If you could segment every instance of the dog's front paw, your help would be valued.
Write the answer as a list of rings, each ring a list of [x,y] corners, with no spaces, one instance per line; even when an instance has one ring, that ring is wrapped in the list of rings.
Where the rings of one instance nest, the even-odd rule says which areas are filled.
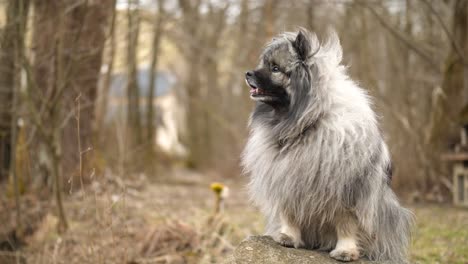
[[[302,240],[298,239],[296,239],[284,233],[281,233],[276,237],[273,239],[281,245],[285,247],[303,248],[304,246],[304,244]]]
[[[348,262],[356,260],[360,259],[359,258],[359,251],[356,249],[334,249],[334,250],[330,252],[330,257],[336,260],[341,261]]]

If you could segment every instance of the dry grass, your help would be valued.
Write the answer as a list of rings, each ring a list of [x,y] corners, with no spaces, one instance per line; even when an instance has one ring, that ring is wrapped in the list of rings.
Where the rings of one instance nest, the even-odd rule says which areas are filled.
[[[59,236],[55,230],[56,215],[51,210],[52,206],[43,205],[42,221],[38,225],[36,232],[28,238],[28,245],[19,251],[27,258],[28,263],[215,263],[220,263],[242,239],[249,235],[262,233],[263,221],[260,215],[247,201],[242,180],[224,180],[225,184],[230,187],[230,196],[227,201],[223,216],[212,217],[214,195],[209,188],[209,183],[217,179],[208,176],[204,177],[194,172],[177,171],[164,180],[153,183],[141,175],[126,181],[108,175],[96,180],[83,192],[76,192],[64,200],[70,223],[70,229],[66,234]],[[425,205],[411,207],[416,214],[418,227],[415,232],[411,252],[412,260],[416,263],[468,263],[468,210],[452,208],[447,206]]]

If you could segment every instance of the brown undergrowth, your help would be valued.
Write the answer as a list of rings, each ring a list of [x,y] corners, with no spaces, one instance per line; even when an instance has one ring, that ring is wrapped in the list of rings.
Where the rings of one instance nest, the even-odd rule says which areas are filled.
[[[245,182],[243,178],[224,180],[214,174],[202,174],[177,168],[156,180],[144,175],[134,175],[120,178],[108,171],[97,177],[83,190],[75,191],[65,197],[64,202],[70,222],[70,228],[65,234],[59,235],[56,231],[57,217],[55,213],[54,205],[39,197],[23,196],[22,200],[26,230],[24,238],[17,241],[19,250],[15,252],[4,243],[0,243],[0,257],[10,256],[11,263],[16,263],[15,255],[29,263],[123,263],[127,264],[148,263],[221,263],[242,239],[252,234],[261,234],[263,227],[263,218],[255,208],[249,204],[244,186]],[[414,263],[468,263],[468,210],[451,207],[447,205],[416,204],[410,207],[416,214],[417,226],[414,233],[411,256]],[[0,235],[14,229],[14,204],[7,200],[0,200],[0,219],[4,225],[0,227]],[[214,214],[216,197],[210,188],[210,182],[220,181],[229,187],[229,194],[220,214]],[[14,234],[10,234],[10,241],[14,240]]]

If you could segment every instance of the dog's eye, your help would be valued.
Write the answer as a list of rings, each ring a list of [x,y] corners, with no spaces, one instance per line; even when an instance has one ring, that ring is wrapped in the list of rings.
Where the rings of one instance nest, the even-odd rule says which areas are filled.
[[[278,66],[274,65],[272,68],[272,72],[279,72],[280,70]]]

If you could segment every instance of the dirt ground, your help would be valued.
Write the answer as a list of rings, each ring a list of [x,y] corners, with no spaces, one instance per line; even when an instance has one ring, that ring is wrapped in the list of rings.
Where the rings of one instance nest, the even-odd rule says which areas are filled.
[[[57,218],[54,205],[46,200],[38,201],[37,197],[23,197],[22,201],[25,213],[25,220],[32,227],[19,251],[13,252],[0,247],[0,257],[17,257],[32,263],[221,263],[242,239],[250,235],[263,233],[263,218],[249,202],[245,190],[245,179],[239,178],[235,179],[221,180],[214,175],[204,175],[184,170],[176,170],[158,180],[151,180],[142,175],[133,176],[130,180],[123,180],[108,173],[96,179],[83,191],[75,190],[65,198],[65,206],[70,227],[65,234],[59,235],[56,231]],[[416,215],[417,227],[414,233],[411,256],[413,263],[468,263],[468,210],[444,205],[424,205],[409,205]],[[224,209],[221,215],[214,216],[215,196],[210,187],[211,182],[221,182],[229,188],[229,195],[225,200]],[[0,220],[6,224],[0,227],[0,234],[7,232],[9,227],[14,226],[13,203],[3,199],[0,203]]]

